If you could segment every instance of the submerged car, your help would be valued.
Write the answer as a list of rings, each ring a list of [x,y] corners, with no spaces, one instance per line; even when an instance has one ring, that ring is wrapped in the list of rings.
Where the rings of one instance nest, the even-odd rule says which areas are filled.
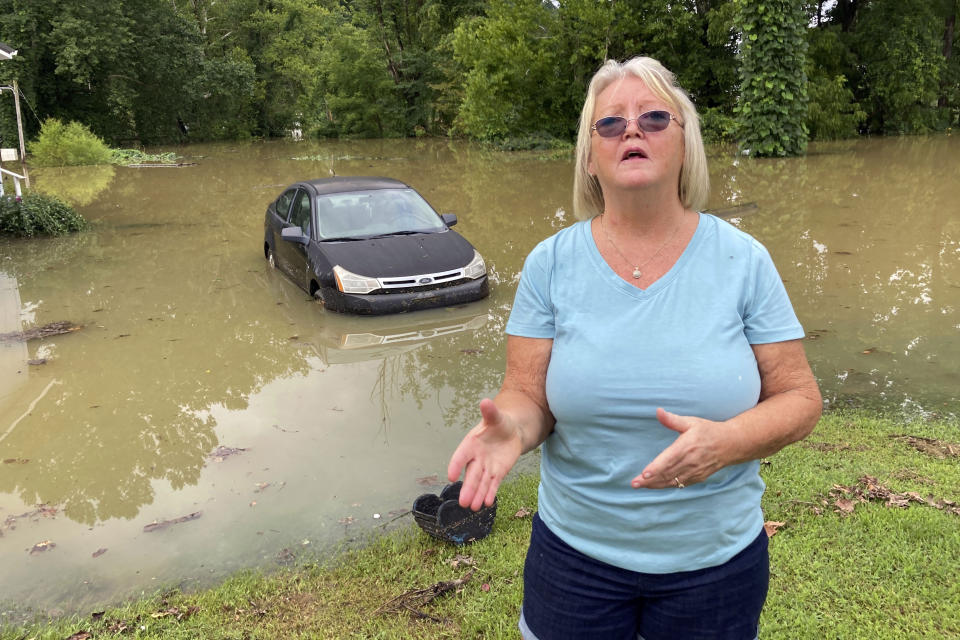
[[[439,214],[410,186],[394,179],[366,177],[335,177],[299,182],[287,187],[277,199],[268,206],[265,217],[264,254],[270,265],[278,268],[331,311],[367,314],[382,314],[461,304],[483,298],[490,292],[484,259],[466,239],[450,229],[458,221],[455,214]]]

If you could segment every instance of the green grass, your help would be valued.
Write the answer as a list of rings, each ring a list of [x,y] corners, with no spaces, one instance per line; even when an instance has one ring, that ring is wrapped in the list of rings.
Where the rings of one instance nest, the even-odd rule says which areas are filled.
[[[771,540],[771,588],[761,623],[762,639],[830,638],[939,638],[960,636],[960,516],[925,504],[911,503],[908,508],[894,508],[877,501],[857,503],[851,514],[838,513],[834,485],[850,487],[867,474],[893,492],[910,492],[960,503],[960,457],[935,458],[890,435],[906,434],[958,443],[960,431],[953,423],[900,422],[870,414],[849,412],[826,415],[812,437],[771,457],[761,470],[769,488],[764,500],[766,519],[785,523]],[[89,616],[1,631],[0,639],[63,639],[84,630],[93,637],[178,638],[517,638],[516,621],[522,596],[522,569],[531,517],[514,517],[520,508],[535,509],[537,477],[528,475],[517,478],[501,490],[494,535],[460,549],[430,539],[412,525],[329,560],[271,574],[244,573],[211,590],[190,594],[171,592],[109,610],[96,620]],[[377,611],[400,594],[462,577],[472,569],[472,578],[459,589],[411,610]],[[459,553],[470,558],[474,566],[456,560]]]

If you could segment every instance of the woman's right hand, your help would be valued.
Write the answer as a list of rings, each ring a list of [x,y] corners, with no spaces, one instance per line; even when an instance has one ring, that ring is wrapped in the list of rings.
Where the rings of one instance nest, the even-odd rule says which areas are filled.
[[[481,421],[469,431],[453,454],[448,467],[448,479],[452,482],[457,480],[465,468],[463,483],[459,495],[459,505],[478,511],[482,505],[492,505],[501,482],[524,451],[521,429],[507,412],[501,411],[492,399],[486,398],[480,401]]]

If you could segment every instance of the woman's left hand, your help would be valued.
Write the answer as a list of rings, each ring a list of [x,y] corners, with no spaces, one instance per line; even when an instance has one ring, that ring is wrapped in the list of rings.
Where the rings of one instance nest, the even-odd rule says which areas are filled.
[[[676,415],[658,407],[656,416],[663,426],[679,433],[679,437],[653,460],[642,472],[631,481],[631,486],[636,489],[643,488],[653,489],[676,488],[690,485],[701,481],[728,464],[725,453],[729,448],[729,429],[722,423],[691,416]]]

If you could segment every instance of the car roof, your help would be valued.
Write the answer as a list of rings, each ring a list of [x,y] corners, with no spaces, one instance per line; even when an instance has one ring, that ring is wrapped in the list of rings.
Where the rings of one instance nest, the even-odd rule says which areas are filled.
[[[366,190],[383,189],[410,188],[407,184],[390,178],[357,176],[355,177],[337,177],[308,180],[301,183],[311,186],[318,195]]]

